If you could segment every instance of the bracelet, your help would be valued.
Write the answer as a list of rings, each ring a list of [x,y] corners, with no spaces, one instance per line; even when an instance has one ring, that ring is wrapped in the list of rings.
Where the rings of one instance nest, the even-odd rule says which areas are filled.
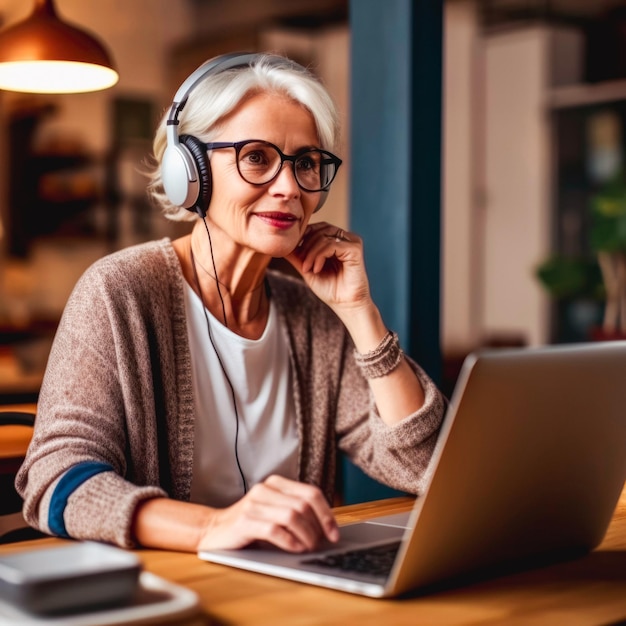
[[[356,362],[365,378],[370,379],[382,377],[392,372],[400,363],[403,356],[403,352],[399,344],[398,336],[395,332],[389,331],[375,349],[366,353],[360,353],[355,350],[354,354]]]

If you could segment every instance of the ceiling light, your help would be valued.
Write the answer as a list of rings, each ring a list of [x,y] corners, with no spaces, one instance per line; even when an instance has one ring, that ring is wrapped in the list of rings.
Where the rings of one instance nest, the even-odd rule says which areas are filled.
[[[119,78],[107,51],[94,37],[83,30],[60,20],[53,5],[53,0],[36,0],[33,12],[27,19],[0,31],[0,89],[32,93],[75,93],[101,90],[113,86]]]

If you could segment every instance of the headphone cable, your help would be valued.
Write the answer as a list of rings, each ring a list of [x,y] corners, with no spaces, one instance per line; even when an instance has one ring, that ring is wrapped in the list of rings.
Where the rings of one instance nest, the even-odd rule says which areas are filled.
[[[236,424],[235,437],[235,444],[234,448],[236,464],[242,480],[244,495],[248,490],[247,482],[241,466],[238,451],[238,445],[240,424],[235,391],[214,341],[209,318],[202,291],[198,275],[193,249],[190,241],[190,253],[194,278],[200,298],[207,327],[209,340],[217,357],[220,366],[230,389],[235,415]],[[221,302],[225,325],[228,328],[224,302],[219,285],[213,252],[211,239],[207,223],[206,218],[202,218],[204,223],[208,237],[210,250],[218,293]]]

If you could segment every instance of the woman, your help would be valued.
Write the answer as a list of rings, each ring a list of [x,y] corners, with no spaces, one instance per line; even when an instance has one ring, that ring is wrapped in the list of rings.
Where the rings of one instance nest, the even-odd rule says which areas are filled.
[[[332,154],[338,137],[337,114],[327,92],[306,69],[279,56],[230,54],[200,67],[182,86],[156,134],[151,192],[170,218],[197,220],[189,236],[139,245],[101,259],[83,275],[68,302],[54,342],[40,396],[34,439],[17,481],[29,523],[48,532],[71,537],[180,550],[238,548],[260,539],[292,552],[312,550],[324,540],[337,541],[339,532],[329,506],[333,496],[337,446],[370,475],[396,488],[418,493],[440,426],[444,405],[441,395],[423,371],[400,351],[396,335],[388,331],[370,295],[360,238],[325,222],[309,224],[311,216],[321,205],[341,161]],[[286,258],[303,280],[267,270],[272,257]]]

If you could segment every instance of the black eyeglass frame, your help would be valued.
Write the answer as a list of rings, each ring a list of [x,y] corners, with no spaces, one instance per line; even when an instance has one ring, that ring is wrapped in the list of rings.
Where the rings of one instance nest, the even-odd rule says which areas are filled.
[[[294,178],[299,188],[307,192],[313,193],[318,192],[327,191],[335,178],[342,161],[340,158],[328,151],[317,148],[303,148],[293,155],[286,155],[274,144],[265,140],[255,139],[249,139],[236,142],[219,142],[205,143],[204,146],[207,151],[220,149],[235,148],[237,169],[241,178],[249,184],[256,186],[262,186],[271,182],[276,179],[282,170],[284,162],[288,161],[293,164]],[[258,143],[266,145],[274,149],[280,157],[281,161],[280,165],[275,174],[268,180],[262,183],[258,183],[252,182],[245,178],[241,172],[239,164],[239,155],[242,148],[251,143]],[[295,167],[297,159],[310,152],[318,153],[322,155],[321,165],[334,164],[334,171],[332,177],[325,185],[317,189],[309,189],[303,186],[298,179]]]

